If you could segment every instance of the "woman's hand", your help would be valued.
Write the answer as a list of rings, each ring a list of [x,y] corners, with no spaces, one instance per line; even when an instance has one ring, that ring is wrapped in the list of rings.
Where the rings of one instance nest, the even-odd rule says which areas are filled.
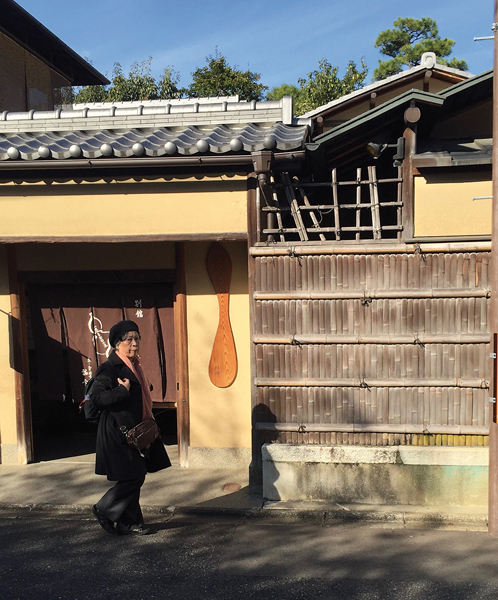
[[[130,387],[130,383],[129,379],[126,378],[124,379],[117,378],[118,384],[121,385],[123,385],[129,392]]]

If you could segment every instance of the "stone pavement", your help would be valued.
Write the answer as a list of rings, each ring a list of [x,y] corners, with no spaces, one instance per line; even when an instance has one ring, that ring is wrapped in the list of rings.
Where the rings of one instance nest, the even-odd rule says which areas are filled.
[[[312,502],[265,502],[262,497],[249,492],[248,469],[233,469],[181,468],[176,457],[176,447],[172,446],[167,449],[173,463],[173,467],[155,474],[149,474],[142,489],[141,502],[144,513],[207,514],[241,514],[278,519],[304,519],[324,522],[335,520],[346,522],[367,521],[399,528],[445,529],[487,531],[487,511],[485,507],[428,506],[342,505],[334,503]],[[0,508],[40,509],[66,511],[89,511],[92,506],[108,488],[109,484],[104,477],[94,475],[94,454],[88,454],[79,456],[39,462],[27,465],[0,465]]]

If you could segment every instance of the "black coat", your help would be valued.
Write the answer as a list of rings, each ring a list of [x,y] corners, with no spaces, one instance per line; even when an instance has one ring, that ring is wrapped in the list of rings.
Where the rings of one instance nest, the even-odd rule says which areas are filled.
[[[147,472],[154,472],[172,466],[161,439],[156,439],[149,450],[148,458],[141,457],[138,451],[128,445],[125,436],[120,430],[116,418],[110,413],[117,412],[121,424],[128,429],[133,427],[142,421],[142,390],[140,384],[134,374],[116,354],[112,351],[107,361],[101,365],[97,371],[91,393],[96,405],[102,410],[98,426],[96,449],[96,474],[107,475],[108,479],[112,481],[138,479],[144,477]],[[130,390],[116,382],[118,378],[130,380]]]

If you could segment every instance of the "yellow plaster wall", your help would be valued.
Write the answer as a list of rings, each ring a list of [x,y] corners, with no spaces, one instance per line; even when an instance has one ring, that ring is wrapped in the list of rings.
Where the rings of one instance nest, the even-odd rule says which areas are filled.
[[[145,243],[117,243],[101,244],[95,243],[21,244],[17,245],[17,259],[18,269],[22,271],[95,270],[128,270],[151,269],[175,269],[175,249],[174,242],[147,242]]]
[[[124,182],[65,184],[40,184],[0,185],[0,237],[62,237],[163,235],[236,232],[247,233],[246,202],[246,179],[242,177],[222,178],[215,179],[150,182]]]
[[[230,299],[230,315],[238,359],[238,372],[235,382],[228,388],[218,388],[211,383],[208,372],[209,361],[218,323],[218,301],[207,272],[205,264],[209,243],[186,244],[186,268],[190,407],[190,446],[195,447],[234,448],[249,448],[251,444],[250,352],[249,302],[247,276],[247,246],[244,242],[222,243],[232,259],[232,277]]]
[[[491,196],[492,192],[491,172],[482,174],[464,173],[460,174],[453,172],[430,174],[415,177],[414,210],[414,233],[415,237],[438,236],[452,236],[491,235],[492,221],[491,198],[485,199],[473,200],[474,197]]]
[[[9,316],[11,312],[6,251],[5,246],[0,246],[0,339],[4,341],[0,345],[0,427],[1,463],[17,463],[17,447],[15,393],[14,371],[11,369],[10,362],[11,344],[10,337]]]

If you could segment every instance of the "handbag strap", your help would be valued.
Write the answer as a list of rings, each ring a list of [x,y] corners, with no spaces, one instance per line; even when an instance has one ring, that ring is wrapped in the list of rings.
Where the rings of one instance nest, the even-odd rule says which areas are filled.
[[[110,413],[115,419],[121,432],[126,436],[128,432],[128,430],[125,425],[124,426],[117,412],[110,412]]]

